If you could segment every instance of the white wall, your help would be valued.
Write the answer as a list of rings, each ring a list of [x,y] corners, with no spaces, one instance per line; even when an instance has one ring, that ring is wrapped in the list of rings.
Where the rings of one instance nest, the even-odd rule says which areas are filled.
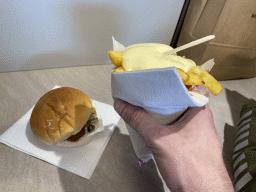
[[[112,35],[117,40],[127,46],[136,43],[153,42],[170,44],[184,1],[182,0],[91,0],[1,0],[0,7],[0,72],[37,69],[98,64],[106,64],[110,63],[108,56],[107,51],[112,49]]]

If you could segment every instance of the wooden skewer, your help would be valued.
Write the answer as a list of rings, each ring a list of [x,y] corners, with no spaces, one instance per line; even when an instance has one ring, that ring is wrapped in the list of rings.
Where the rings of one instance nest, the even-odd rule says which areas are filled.
[[[206,42],[215,38],[215,36],[214,35],[211,35],[207,36],[203,38],[196,40],[184,45],[169,51],[164,53],[165,54],[170,55],[168,54],[172,54],[185,49],[189,48],[202,43]]]

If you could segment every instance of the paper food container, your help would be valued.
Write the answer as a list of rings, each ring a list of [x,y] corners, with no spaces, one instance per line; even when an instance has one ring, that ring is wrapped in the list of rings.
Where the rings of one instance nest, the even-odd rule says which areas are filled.
[[[161,123],[165,124],[169,124],[173,122],[189,107],[199,107],[203,106],[209,102],[209,94],[207,89],[202,86],[194,86],[192,91],[187,90],[180,77],[178,72],[175,67],[169,67],[171,68],[155,69],[137,71],[115,72],[111,72],[111,79],[112,97],[121,99],[134,105],[139,106],[146,110],[150,115]],[[126,124],[134,150],[139,160],[140,165],[143,163],[147,162],[153,157],[151,150],[146,145],[141,136],[132,128],[127,124]],[[113,38],[113,51],[122,51],[126,48]],[[213,58],[200,67],[208,72],[213,67],[214,63]]]

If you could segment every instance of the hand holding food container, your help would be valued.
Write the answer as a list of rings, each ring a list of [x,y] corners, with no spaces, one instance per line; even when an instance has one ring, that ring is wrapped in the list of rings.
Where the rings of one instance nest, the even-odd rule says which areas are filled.
[[[199,68],[192,60],[179,56],[175,53],[170,55],[166,53],[174,49],[167,45],[153,43],[135,44],[126,48],[122,45],[113,39],[114,51],[109,51],[109,55],[112,62],[116,67],[111,74],[112,94],[113,98],[118,98],[145,109],[150,115],[161,123],[165,124],[169,124],[173,122],[189,107],[200,107],[208,103],[209,99],[207,96],[207,89],[214,95],[218,95],[221,91],[223,89],[220,83],[211,76],[208,72],[214,64],[213,59],[207,62]],[[141,164],[148,161],[152,158],[152,151],[146,146],[144,141],[136,131],[127,125],[126,124],[135,152],[138,157]]]

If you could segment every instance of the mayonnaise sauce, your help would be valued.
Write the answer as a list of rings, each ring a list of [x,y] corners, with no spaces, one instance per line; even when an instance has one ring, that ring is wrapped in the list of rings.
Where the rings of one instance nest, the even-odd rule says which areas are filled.
[[[161,68],[174,67],[179,68],[187,72],[189,71],[196,66],[195,62],[189,59],[184,58],[180,56],[174,55],[165,55],[164,53],[173,49],[173,48],[169,46],[164,44],[150,43],[145,43],[143,44],[135,44],[128,47],[124,50],[123,57],[123,61],[122,65],[126,72],[127,71],[131,71],[148,69]]]

